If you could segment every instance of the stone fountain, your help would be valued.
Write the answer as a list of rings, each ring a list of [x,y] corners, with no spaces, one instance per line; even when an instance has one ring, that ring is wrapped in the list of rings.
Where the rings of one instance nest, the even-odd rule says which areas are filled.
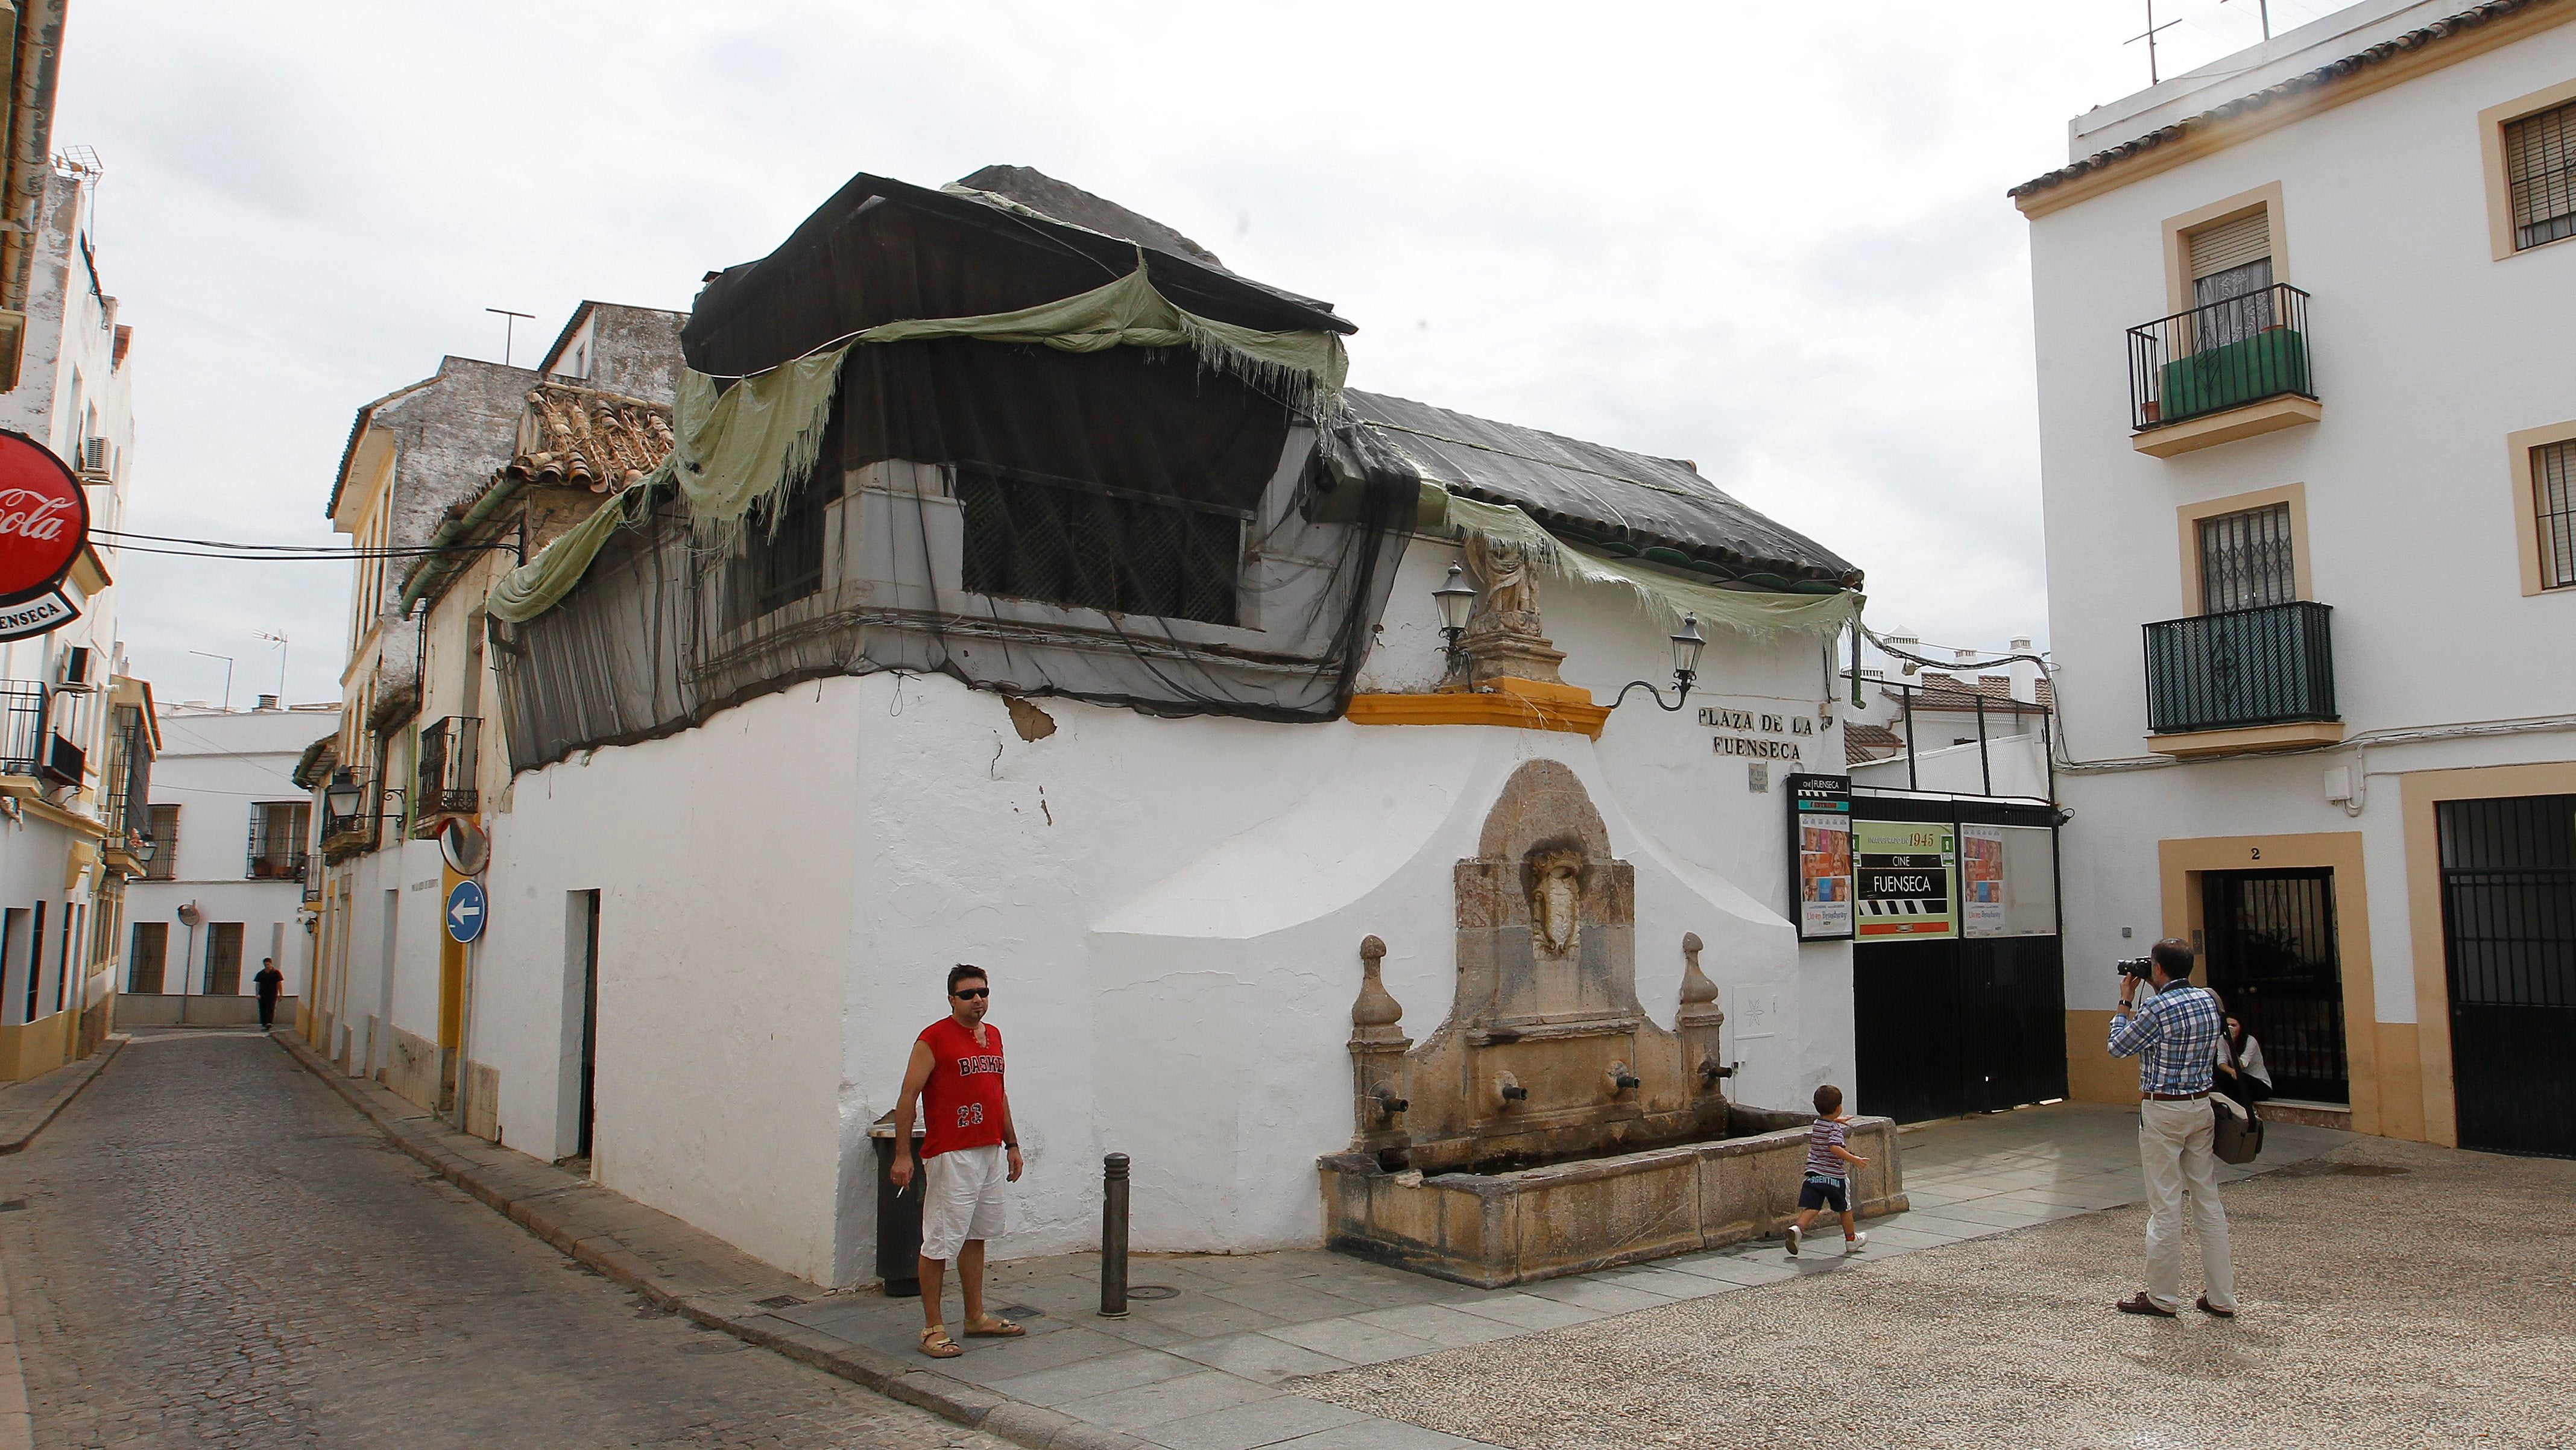
[[[1746,1108],[1726,1096],[1733,1068],[1721,1059],[1718,989],[1699,967],[1700,939],[1687,933],[1678,944],[1687,962],[1674,1029],[1645,1015],[1635,993],[1635,888],[1632,864],[1612,857],[1603,820],[1575,772],[1554,759],[1530,759],[1512,775],[1483,824],[1477,856],[1455,865],[1457,981],[1450,1017],[1418,1047],[1402,1033],[1402,1009],[1381,981],[1382,940],[1366,938],[1351,1040],[1356,1131],[1348,1150],[1319,1159],[1327,1244],[1339,1250],[1479,1286],[1494,1287],[1709,1248],[1774,1233],[1794,1214],[1812,1113]],[[1864,1116],[1852,1125],[1850,1148],[1873,1161],[1854,1180],[1855,1207],[1866,1216],[1905,1208],[1893,1122]]]

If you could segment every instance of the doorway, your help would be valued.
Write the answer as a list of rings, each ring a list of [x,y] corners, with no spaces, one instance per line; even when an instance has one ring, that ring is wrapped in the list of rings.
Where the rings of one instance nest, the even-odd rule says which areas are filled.
[[[2576,795],[2439,801],[2436,805],[2442,879],[2442,920],[2459,1147],[2475,1150],[2576,1157],[2576,1079],[2566,1068],[2576,1057]]]
[[[243,924],[235,922],[209,924],[204,992],[209,995],[240,995],[243,939]]]
[[[164,990],[169,925],[165,922],[152,921],[132,923],[128,992],[139,994],[158,994]]]
[[[597,1023],[599,980],[600,891],[588,890],[567,892],[566,955],[567,1052],[576,1071],[573,1087],[573,1157],[586,1159],[592,1154],[596,1109]]]
[[[2325,1103],[2349,1103],[2350,1089],[2332,868],[2202,872],[2202,927],[2206,982],[2260,1044],[2279,1097]]]

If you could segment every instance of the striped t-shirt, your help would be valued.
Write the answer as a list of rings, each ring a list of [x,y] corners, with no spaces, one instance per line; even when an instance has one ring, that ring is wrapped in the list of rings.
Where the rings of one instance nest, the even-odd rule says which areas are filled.
[[[1845,1146],[1847,1135],[1847,1124],[1819,1115],[1811,1126],[1810,1146],[1805,1168],[1806,1173],[1840,1179],[1848,1178],[1848,1165],[1831,1150]]]

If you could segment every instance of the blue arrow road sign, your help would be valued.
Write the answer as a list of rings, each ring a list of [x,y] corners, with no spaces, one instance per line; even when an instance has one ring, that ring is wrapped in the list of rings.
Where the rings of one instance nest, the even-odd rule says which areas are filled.
[[[486,923],[487,909],[486,895],[477,881],[469,879],[458,882],[446,899],[445,914],[446,931],[458,943],[472,943],[480,936]]]

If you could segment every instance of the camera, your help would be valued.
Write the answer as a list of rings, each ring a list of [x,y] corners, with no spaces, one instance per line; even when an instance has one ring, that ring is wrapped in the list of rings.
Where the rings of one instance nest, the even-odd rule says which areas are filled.
[[[2115,970],[2121,977],[2134,977],[2143,980],[2150,980],[2153,962],[2151,957],[2140,956],[2135,958],[2123,959],[2115,962]]]

